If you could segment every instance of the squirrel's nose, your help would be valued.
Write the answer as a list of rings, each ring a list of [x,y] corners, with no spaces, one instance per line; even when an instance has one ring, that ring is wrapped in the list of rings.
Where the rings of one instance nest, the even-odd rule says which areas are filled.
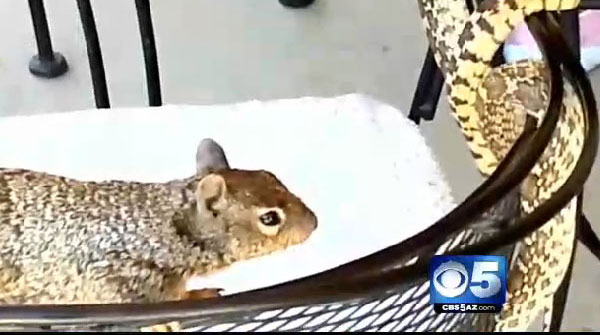
[[[311,226],[311,230],[315,230],[318,226],[318,220],[316,216],[313,212],[309,210],[307,216],[307,220]]]
[[[306,211],[306,213],[299,217],[299,221],[296,221],[294,225],[291,225],[292,229],[290,230],[291,236],[289,236],[291,242],[294,244],[303,242],[311,236],[317,227],[318,225],[316,216],[310,211]]]

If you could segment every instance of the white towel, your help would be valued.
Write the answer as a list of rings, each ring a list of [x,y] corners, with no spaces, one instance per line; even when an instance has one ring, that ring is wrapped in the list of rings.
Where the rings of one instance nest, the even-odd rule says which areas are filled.
[[[360,94],[352,94],[330,98],[304,98],[267,101],[253,101],[229,105],[195,106],[169,105],[157,108],[123,108],[0,118],[0,166],[26,168],[88,180],[118,179],[142,181],[162,181],[189,176],[195,172],[195,149],[201,138],[211,137],[223,146],[231,165],[236,168],[253,169],[263,168],[273,172],[317,214],[320,226],[305,244],[266,257],[239,263],[223,271],[194,279],[190,283],[189,288],[223,288],[227,294],[268,286],[326,270],[400,242],[427,228],[455,206],[449,188],[431,151],[416,126],[397,109]]]

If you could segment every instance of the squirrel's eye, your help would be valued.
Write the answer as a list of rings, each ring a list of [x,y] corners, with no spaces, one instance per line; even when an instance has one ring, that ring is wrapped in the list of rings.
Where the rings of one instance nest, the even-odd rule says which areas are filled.
[[[279,215],[276,211],[269,211],[264,214],[262,214],[259,218],[262,224],[266,226],[275,226],[281,223],[281,219]]]

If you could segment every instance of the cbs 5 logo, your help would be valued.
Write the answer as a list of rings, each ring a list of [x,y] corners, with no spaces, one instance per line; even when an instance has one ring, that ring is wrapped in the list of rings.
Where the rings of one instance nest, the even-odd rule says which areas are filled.
[[[455,261],[449,261],[439,265],[435,270],[433,274],[433,283],[437,292],[448,298],[453,298],[462,295],[468,287],[474,296],[482,299],[491,297],[499,293],[502,287],[501,278],[496,274],[499,270],[499,266],[498,262],[486,261],[477,261],[473,263],[473,270],[470,278],[464,265]]]

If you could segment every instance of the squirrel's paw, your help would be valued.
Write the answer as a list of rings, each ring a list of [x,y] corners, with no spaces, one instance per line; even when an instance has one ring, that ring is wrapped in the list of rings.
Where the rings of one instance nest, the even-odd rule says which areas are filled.
[[[220,292],[224,290],[222,289],[210,288],[204,288],[206,289],[191,290],[186,292],[184,296],[184,300],[198,300],[221,297],[221,296]]]
[[[175,321],[164,324],[160,324],[147,327],[144,327],[140,328],[141,333],[142,332],[177,332],[181,330],[181,326],[179,322]]]
[[[221,297],[220,293],[224,289],[206,288],[207,289],[192,290],[188,291],[183,295],[182,300],[198,300]],[[140,332],[176,332],[181,331],[181,325],[178,321],[174,321],[165,324],[161,324],[145,327],[140,328]]]

